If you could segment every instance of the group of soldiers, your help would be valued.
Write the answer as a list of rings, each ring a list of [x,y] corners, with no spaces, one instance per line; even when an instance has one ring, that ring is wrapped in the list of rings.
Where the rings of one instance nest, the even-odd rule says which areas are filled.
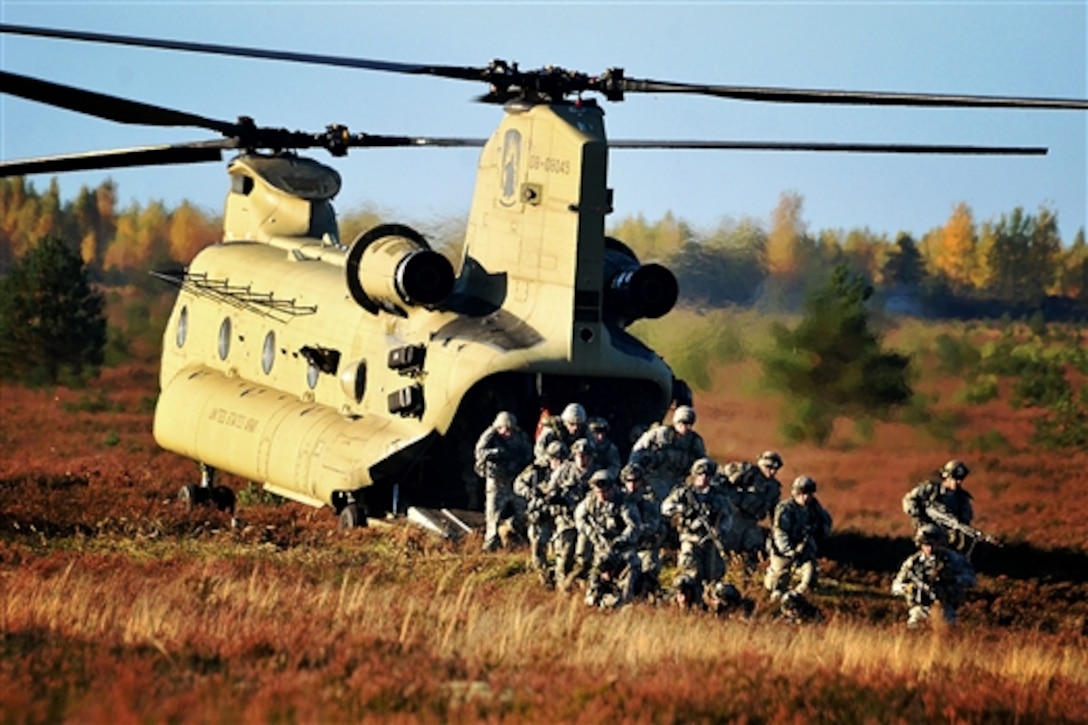
[[[511,412],[500,411],[478,440],[475,451],[476,473],[485,479],[485,550],[497,550],[506,538],[522,535],[528,540],[529,565],[547,586],[568,589],[576,579],[585,578],[586,604],[616,607],[637,597],[659,595],[662,556],[676,556],[675,599],[681,606],[722,612],[753,609],[754,604],[724,579],[730,561],[752,576],[764,565],[763,587],[785,616],[798,620],[819,616],[807,595],[816,583],[819,546],[831,533],[832,517],[816,498],[817,483],[809,475],[796,476],[784,501],[777,475],[784,462],[778,451],[766,450],[753,462],[718,464],[707,456],[704,439],[694,430],[696,414],[690,405],[677,406],[669,424],[655,424],[637,437],[625,464],[603,418],[589,418],[583,406],[572,402],[557,417],[544,417],[532,442]],[[924,623],[937,604],[946,621],[953,622],[965,588],[975,585],[969,549],[982,534],[971,527],[970,495],[961,487],[968,470],[961,461],[949,461],[939,482],[923,482],[904,497],[904,509],[915,520],[918,551],[904,562],[892,587],[893,594],[904,596],[910,605],[909,626]]]

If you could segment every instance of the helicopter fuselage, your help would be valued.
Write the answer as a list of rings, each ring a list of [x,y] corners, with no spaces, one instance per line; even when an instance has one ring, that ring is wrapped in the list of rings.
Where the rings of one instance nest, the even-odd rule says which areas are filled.
[[[346,246],[338,244],[330,200],[340,186],[333,170],[294,156],[243,156],[232,163],[223,242],[201,251],[178,281],[182,287],[165,334],[155,438],[164,448],[265,485],[271,491],[309,504],[339,507],[368,488],[370,506],[380,506],[388,487],[399,484],[403,501],[462,506],[470,480],[472,444],[498,410],[509,410],[530,427],[543,412],[575,401],[610,419],[618,432],[660,419],[672,399],[676,382],[664,361],[623,329],[634,318],[664,314],[675,300],[675,279],[661,268],[642,267],[626,247],[605,237],[604,220],[611,207],[602,112],[595,104],[518,104],[509,105],[505,119],[483,149],[459,272],[456,277],[420,235],[402,225],[382,225]]]

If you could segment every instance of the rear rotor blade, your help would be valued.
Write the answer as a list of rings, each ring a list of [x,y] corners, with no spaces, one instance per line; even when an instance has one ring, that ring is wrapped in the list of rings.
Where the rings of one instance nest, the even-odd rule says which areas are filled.
[[[1047,147],[1016,147],[994,146],[913,144],[867,143],[730,141],[729,141],[611,140],[608,147],[616,149],[729,150],[786,151],[904,154],[971,155],[1021,155],[1032,156],[1047,155]]]
[[[4,71],[0,71],[0,92],[112,121],[128,124],[160,126],[191,126],[220,132],[226,135],[234,135],[237,131],[237,125],[188,113],[108,95]]]

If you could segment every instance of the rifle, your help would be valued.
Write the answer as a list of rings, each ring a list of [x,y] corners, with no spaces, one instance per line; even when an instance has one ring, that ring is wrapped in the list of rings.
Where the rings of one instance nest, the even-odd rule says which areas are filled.
[[[929,606],[938,600],[931,585],[924,580],[921,574],[911,569],[908,573],[907,581],[909,598],[911,604],[921,606]]]
[[[704,534],[699,543],[701,544],[708,540],[712,542],[723,560],[728,562],[728,554],[719,537],[717,525],[711,523],[708,517],[707,507],[701,504],[695,499],[694,493],[689,487],[687,491],[685,512],[690,512],[688,516],[703,528]]]
[[[926,514],[933,522],[947,529],[956,531],[971,540],[965,555],[969,558],[974,549],[976,544],[980,541],[999,547],[1003,547],[1003,542],[998,538],[960,521],[941,504],[931,503],[926,506]]]

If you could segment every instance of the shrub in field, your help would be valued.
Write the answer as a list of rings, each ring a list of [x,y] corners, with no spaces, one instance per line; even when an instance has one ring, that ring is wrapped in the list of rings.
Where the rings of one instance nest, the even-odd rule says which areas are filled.
[[[966,377],[973,376],[978,365],[982,358],[979,350],[964,337],[956,338],[947,333],[940,333],[934,342],[938,368],[941,372],[958,377]]]
[[[1006,437],[996,430],[991,430],[972,438],[966,445],[968,451],[982,453],[1007,452],[1013,448]]]
[[[913,394],[908,377],[910,360],[906,356],[883,350],[879,336],[870,327],[866,303],[873,290],[843,265],[839,265],[825,284],[814,289],[807,300],[803,319],[793,330],[777,322],[771,329],[776,344],[761,356],[765,386],[783,395],[787,402],[783,431],[791,440],[807,440],[822,445],[828,441],[836,419],[847,416],[859,419],[886,417],[892,408],[906,404]]]
[[[999,394],[998,380],[996,376],[989,374],[983,374],[966,386],[959,395],[963,402],[976,405],[988,402],[997,398]]]
[[[1088,447],[1088,386],[1083,386],[1077,399],[1070,394],[1060,400],[1050,408],[1049,414],[1036,420],[1032,441],[1037,444],[1049,449],[1070,448],[1083,450]]]

